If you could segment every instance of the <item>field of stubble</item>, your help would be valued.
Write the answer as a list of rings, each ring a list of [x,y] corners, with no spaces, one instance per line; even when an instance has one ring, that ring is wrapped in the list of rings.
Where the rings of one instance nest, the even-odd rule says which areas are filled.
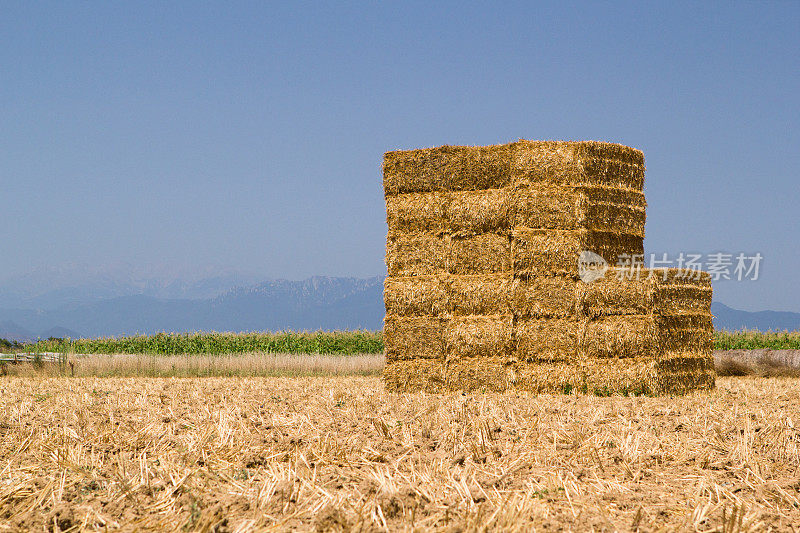
[[[606,530],[687,530],[691,531],[790,530],[800,519],[800,378],[720,378],[713,394],[673,398],[652,398],[476,394],[461,395],[389,394],[376,377],[291,378],[30,378],[0,377],[0,531],[155,530],[214,531],[291,530],[349,531]]]

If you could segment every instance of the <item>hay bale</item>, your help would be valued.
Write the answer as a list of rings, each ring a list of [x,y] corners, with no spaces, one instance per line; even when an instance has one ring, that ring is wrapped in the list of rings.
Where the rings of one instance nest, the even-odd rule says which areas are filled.
[[[606,187],[583,187],[579,189],[581,194],[578,208],[581,226],[594,231],[614,232],[644,237],[644,233],[646,218],[646,201],[643,193],[638,191],[624,190]]]
[[[384,282],[384,297],[386,314],[394,316],[424,316],[428,315],[435,316],[446,313],[448,309],[448,283],[446,277],[435,276],[387,277]]]
[[[576,282],[578,315],[588,318],[612,315],[648,315],[652,308],[652,283],[646,275],[631,279],[618,277],[618,268],[609,268],[603,277],[587,283],[582,281]]]
[[[521,228],[515,228],[512,233],[512,251],[514,272],[519,275],[539,276],[555,275],[578,276],[578,259],[581,252],[588,250],[598,254],[612,265],[616,264],[620,254],[643,253],[643,239],[638,236],[605,232],[598,232],[586,230],[552,230]]]
[[[458,359],[446,361],[436,360],[412,360],[388,362],[384,368],[383,377],[388,391],[423,391],[431,393],[438,393],[448,391],[472,391],[503,392],[512,386],[515,378],[514,366],[498,358],[482,358],[476,360],[470,359]]]
[[[524,186],[548,184],[553,185],[596,185],[641,191],[643,187],[644,171],[643,156],[640,151],[627,147],[610,143],[547,141],[528,141],[522,140],[514,145],[511,164],[512,182],[515,186]]]
[[[411,359],[444,359],[445,355],[444,337],[447,320],[441,317],[407,317],[385,316],[383,334],[387,362],[392,361]]]
[[[434,192],[432,193],[414,193],[402,194],[386,198],[387,223],[389,234],[417,233],[424,232],[436,234],[446,230],[447,194]]]
[[[513,314],[518,317],[527,318],[570,317],[575,315],[577,306],[576,283],[572,278],[562,277],[518,277],[514,282],[512,300]]]
[[[704,355],[711,355],[713,348],[713,319],[709,312],[699,314],[661,315],[654,316],[654,323],[657,329],[659,346],[662,356],[667,356],[674,352],[691,352]]]
[[[384,193],[388,196],[404,193],[490,189],[506,187],[512,183],[516,185],[550,184],[567,185],[595,185],[642,190],[644,171],[643,155],[640,151],[613,143],[548,141],[521,141],[514,143],[484,147],[450,146],[413,150],[388,152],[384,155],[383,168]]]
[[[657,361],[657,367],[659,374],[659,394],[683,394],[695,390],[712,390],[715,386],[715,378],[714,361],[712,355],[699,356],[695,354],[676,354],[669,358]]]
[[[574,362],[569,363],[544,361],[526,362],[521,362],[514,365],[514,377],[512,381],[514,388],[539,394],[562,394],[574,392],[584,391],[585,373],[582,367]]]
[[[661,393],[661,380],[655,360],[644,360],[628,358],[603,358],[601,359],[588,359],[583,362],[585,370],[585,390],[590,394],[602,395],[619,394],[652,395]]]
[[[387,242],[386,262],[389,276],[396,277],[445,274],[447,270],[447,262],[449,251],[449,240],[448,236],[440,237],[425,233],[409,234],[389,235]]]
[[[655,269],[650,271],[653,284],[653,290],[654,312],[661,315],[700,314],[709,314],[713,293],[709,273],[677,269]]]
[[[509,315],[513,313],[512,302],[516,282],[511,273],[450,276],[447,287],[447,312],[453,315]]]
[[[502,392],[512,387],[515,379],[514,366],[506,358],[488,356],[476,358],[461,358],[448,359],[445,365],[445,385],[447,390],[477,391],[486,392]]]
[[[540,229],[579,229],[585,221],[581,211],[581,204],[583,196],[580,190],[572,187],[552,186],[530,186],[514,188],[512,192],[513,208],[513,226]]]
[[[387,196],[402,193],[416,192],[472,190],[507,187],[511,183],[510,164],[512,144],[480,147],[452,146],[403,151],[395,151],[384,153],[383,170],[384,191]]]
[[[408,360],[402,360],[386,361],[383,372],[383,379],[387,390],[397,392],[423,391],[433,393],[439,393],[447,390],[447,374],[444,361],[432,359],[412,359]]]
[[[493,315],[491,316],[455,316],[448,320],[445,329],[445,351],[448,362],[455,359],[472,358],[505,357],[511,354],[513,350],[513,317],[509,315]]]
[[[510,214],[510,208],[512,197],[508,188],[472,191],[448,192],[448,200],[444,215],[447,230],[455,234],[466,235],[505,232],[509,229],[512,222]]]
[[[449,239],[449,249],[446,266],[449,273],[460,275],[493,274],[492,273],[511,272],[511,245],[509,237],[503,234],[488,233],[484,234],[463,237],[455,236]]]
[[[645,215],[646,203],[642,192],[617,189],[606,187],[541,186],[514,187],[512,194],[513,226],[537,229],[562,229],[566,230],[587,229],[595,231],[623,233],[644,237]]]
[[[654,318],[650,315],[623,315],[621,316],[601,316],[595,319],[586,321],[579,342],[578,351],[582,360],[589,359],[635,358],[643,361],[654,360],[658,350],[658,335]]]
[[[577,338],[579,326],[578,321],[572,318],[519,318],[514,326],[515,357],[521,362],[575,362],[577,354]]]

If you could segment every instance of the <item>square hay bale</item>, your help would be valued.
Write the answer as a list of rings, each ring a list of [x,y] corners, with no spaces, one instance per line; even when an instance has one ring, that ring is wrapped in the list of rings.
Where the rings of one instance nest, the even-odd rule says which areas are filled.
[[[446,323],[446,318],[428,316],[422,317],[405,317],[385,316],[383,334],[385,347],[386,361],[408,360],[415,359],[445,359],[445,346],[444,342]]]
[[[386,362],[383,372],[383,379],[387,390],[397,392],[423,391],[433,393],[437,393],[447,391],[447,374],[444,361],[432,359],[412,359],[408,360],[395,360]]]
[[[598,232],[586,230],[551,230],[522,228],[518,227],[512,231],[512,251],[514,272],[519,275],[540,276],[554,275],[571,276],[578,276],[578,260],[581,252],[588,250],[598,254],[610,264],[616,264],[620,254],[643,254],[643,239],[638,236],[605,232]]]
[[[485,233],[507,232],[512,222],[510,214],[511,205],[513,198],[508,188],[470,191],[449,192],[444,217],[448,231],[455,234],[470,235]]]
[[[513,189],[513,227],[525,227],[537,229],[564,229],[569,230],[580,229],[585,221],[581,212],[583,194],[575,187],[538,185],[534,186],[517,187]]]
[[[507,187],[511,182],[510,164],[512,144],[479,147],[457,146],[445,146],[424,149],[388,152],[384,155],[383,168],[384,191],[387,196],[402,193],[416,192],[472,190]]]
[[[643,361],[650,360],[655,360],[658,352],[658,333],[654,319],[651,315],[622,315],[620,316],[602,316],[585,322],[579,343],[579,352],[581,359],[623,359],[632,358]]]
[[[556,276],[557,277],[519,277],[514,280],[513,293],[513,312],[516,317],[529,318],[568,317],[575,316],[577,305],[576,283],[572,278]]]
[[[390,235],[425,232],[434,234],[442,232],[446,229],[448,195],[432,191],[431,193],[410,193],[387,197],[386,204],[388,230]]]
[[[512,182],[515,186],[543,184],[560,185],[596,185],[641,191],[643,187],[644,173],[644,159],[640,151],[624,146],[611,143],[547,141],[528,141],[522,140],[514,145],[511,167]]]
[[[456,316],[448,319],[445,331],[445,353],[448,361],[465,358],[487,358],[491,357],[510,358],[513,352],[513,317],[509,315],[493,315],[491,316]]]
[[[577,352],[577,337],[579,329],[579,322],[572,318],[520,318],[516,320],[514,329],[515,355],[520,362],[561,362],[567,364],[576,362]]]
[[[709,354],[704,356],[688,353],[690,354],[675,354],[671,357],[658,361],[657,366],[659,373],[659,383],[660,387],[659,394],[683,394],[695,390],[712,390],[715,386],[715,374],[713,357]]]
[[[651,315],[619,315],[603,316],[586,320],[580,339],[579,352],[582,358],[630,358],[656,360],[667,357],[674,352],[690,352],[699,355],[711,354],[714,339],[711,315],[691,315],[663,316]]]
[[[646,217],[646,201],[643,193],[636,190],[625,190],[606,187],[580,187],[581,196],[579,207],[580,218],[582,226],[594,231],[614,232],[644,237]]]
[[[433,393],[452,391],[488,391],[502,392],[512,387],[515,376],[514,367],[506,361],[496,358],[482,358],[477,360],[469,359],[459,359],[446,361],[438,360],[411,360],[388,362],[384,368],[383,377],[388,391],[422,391]]]
[[[699,314],[663,315],[656,315],[653,319],[657,329],[659,346],[663,357],[675,352],[690,352],[702,355],[710,355],[713,350],[713,320],[709,312]]]
[[[662,387],[658,369],[655,360],[644,360],[629,358],[590,358],[582,362],[586,374],[585,383],[585,391],[590,394],[601,395],[622,394],[649,395],[660,394]]]
[[[537,186],[517,187],[513,189],[513,226],[537,229],[563,229],[567,230],[588,229],[595,231],[622,233],[643,237],[646,217],[646,204],[643,193],[637,191],[616,189],[607,187]]]
[[[445,277],[433,275],[432,276],[392,277],[384,279],[384,297],[386,314],[394,316],[435,316],[445,314],[448,309],[448,283]]]
[[[509,315],[513,313],[512,304],[512,299],[516,285],[516,281],[510,271],[505,273],[472,275],[450,276],[447,288],[447,312],[453,315]]]
[[[585,373],[582,367],[573,362],[567,363],[542,361],[530,362],[520,361],[514,367],[515,373],[512,381],[514,388],[539,394],[566,394],[584,390]]]
[[[478,235],[464,237],[454,236],[449,240],[449,251],[447,259],[447,269],[451,274],[464,275],[491,274],[511,271],[511,243],[508,234],[487,233]]]
[[[650,271],[653,287],[654,312],[663,315],[698,314],[709,314],[713,293],[709,273],[682,269],[654,269]]]
[[[446,274],[447,270],[447,262],[449,251],[449,240],[448,236],[440,237],[426,233],[418,233],[416,234],[408,234],[390,235],[387,239],[386,259],[388,275],[394,277]]]
[[[625,275],[625,271],[614,268],[609,268],[603,277],[589,282],[580,280],[576,282],[577,292],[577,306],[579,315],[586,318],[593,318],[611,315],[646,315],[650,313],[652,308],[652,283],[646,274],[628,280]]]
[[[448,359],[445,365],[446,385],[447,390],[477,391],[486,392],[504,392],[514,385],[515,374],[513,364],[504,357],[489,357]]]

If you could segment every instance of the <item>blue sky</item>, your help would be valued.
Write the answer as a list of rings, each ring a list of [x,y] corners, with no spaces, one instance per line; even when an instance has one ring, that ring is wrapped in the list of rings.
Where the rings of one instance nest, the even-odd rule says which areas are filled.
[[[441,3],[179,3],[6,3],[0,16],[0,234],[3,251],[0,279],[62,261],[100,265],[121,262],[143,268],[238,269],[268,277],[299,279],[313,274],[367,276],[383,273],[385,227],[380,168],[383,151],[446,144],[494,144],[524,138],[618,141],[645,151],[648,209],[647,252],[760,252],[764,257],[759,281],[715,283],[716,299],[738,308],[800,311],[799,249],[800,157],[800,4],[795,2],[721,3]]]

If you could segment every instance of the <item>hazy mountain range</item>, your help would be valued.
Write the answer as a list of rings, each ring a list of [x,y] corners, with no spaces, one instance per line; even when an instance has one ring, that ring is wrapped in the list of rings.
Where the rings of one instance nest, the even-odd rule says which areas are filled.
[[[188,281],[179,279],[166,280],[154,278],[123,281],[112,276],[89,278],[78,284],[64,285],[53,283],[46,287],[35,284],[35,277],[0,284],[0,338],[22,341],[50,337],[93,337],[142,333],[204,331],[244,331],[381,329],[384,312],[382,295],[383,276],[369,278],[315,277],[300,281],[274,280],[250,284],[247,276],[228,274]],[[712,307],[718,329],[800,329],[800,313],[768,311],[755,312],[739,311],[716,301]]]

